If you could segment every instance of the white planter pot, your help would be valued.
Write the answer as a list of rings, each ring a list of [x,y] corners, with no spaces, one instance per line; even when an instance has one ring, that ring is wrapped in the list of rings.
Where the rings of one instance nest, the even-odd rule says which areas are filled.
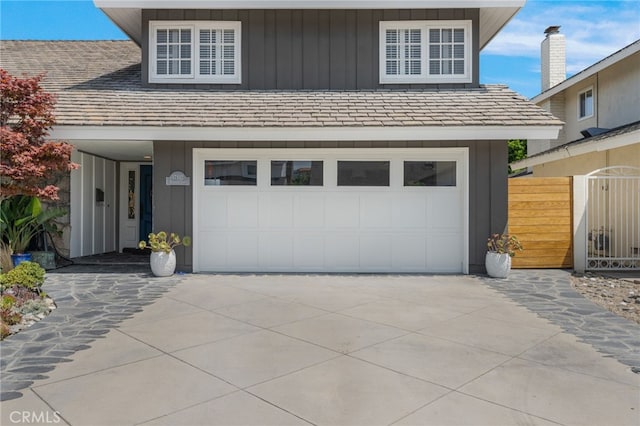
[[[495,278],[507,278],[511,268],[511,257],[508,253],[504,253],[486,252],[485,264],[488,275]]]
[[[165,277],[173,275],[176,265],[176,258],[174,250],[169,253],[161,252],[152,252],[150,258],[150,263],[151,269],[154,275],[160,277]]]

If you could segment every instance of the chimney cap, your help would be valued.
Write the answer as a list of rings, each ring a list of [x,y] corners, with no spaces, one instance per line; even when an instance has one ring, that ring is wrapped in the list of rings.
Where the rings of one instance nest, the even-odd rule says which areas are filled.
[[[559,33],[559,28],[560,30],[561,26],[549,26],[544,32],[547,36],[553,34]]]

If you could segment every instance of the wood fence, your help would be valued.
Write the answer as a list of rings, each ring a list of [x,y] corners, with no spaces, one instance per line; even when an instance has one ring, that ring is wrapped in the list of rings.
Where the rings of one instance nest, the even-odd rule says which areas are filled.
[[[573,268],[572,181],[572,177],[555,177],[553,178],[521,178],[509,179],[508,196],[509,196],[508,211],[509,233],[518,237],[524,247],[524,251],[518,252],[513,259],[512,268]]]

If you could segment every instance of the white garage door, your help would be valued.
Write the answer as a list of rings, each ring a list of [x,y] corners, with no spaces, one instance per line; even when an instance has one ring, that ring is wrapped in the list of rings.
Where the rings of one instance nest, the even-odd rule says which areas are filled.
[[[259,272],[445,272],[466,273],[468,268],[468,176],[468,154],[466,148],[400,149],[194,149],[194,190],[194,271]]]

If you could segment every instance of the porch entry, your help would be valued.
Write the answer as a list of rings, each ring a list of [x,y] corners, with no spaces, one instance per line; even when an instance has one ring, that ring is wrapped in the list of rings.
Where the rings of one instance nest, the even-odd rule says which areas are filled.
[[[137,248],[138,243],[141,239],[145,239],[152,230],[153,217],[152,212],[152,198],[153,166],[145,163],[121,163],[120,170],[120,213],[119,252],[131,248]]]
[[[586,270],[617,270],[640,269],[640,168],[626,167],[610,167],[597,170],[586,176],[586,206],[585,211],[587,236],[586,237]]]

